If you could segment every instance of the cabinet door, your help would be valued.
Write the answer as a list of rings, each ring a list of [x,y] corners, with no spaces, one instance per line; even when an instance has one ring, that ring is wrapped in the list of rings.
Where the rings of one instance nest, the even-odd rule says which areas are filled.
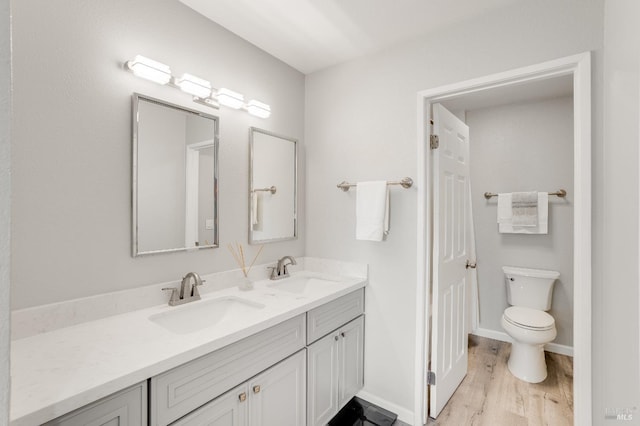
[[[338,397],[338,408],[343,407],[363,386],[363,375],[364,359],[363,355],[364,335],[364,317],[361,316],[342,327],[339,331],[339,352]]]
[[[306,400],[305,396],[306,382],[306,357],[305,350],[301,350],[287,359],[272,367],[249,381],[250,404],[249,413],[249,425],[254,426],[304,426],[306,422]]]
[[[337,331],[315,342],[307,348],[308,368],[308,385],[307,389],[308,413],[308,426],[325,426],[338,411],[338,373],[339,369],[338,356],[338,343],[339,335]]]
[[[59,418],[52,420],[43,426],[142,426],[147,424],[147,385],[146,381],[137,385],[114,394],[87,406],[79,409]]]
[[[244,383],[212,401],[176,422],[171,426],[248,426],[248,420],[247,416],[248,412],[249,397],[248,385]]]

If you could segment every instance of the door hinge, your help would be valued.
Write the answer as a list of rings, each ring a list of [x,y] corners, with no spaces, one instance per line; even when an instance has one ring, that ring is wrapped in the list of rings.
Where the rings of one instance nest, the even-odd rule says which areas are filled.
[[[436,383],[436,376],[435,372],[431,371],[428,371],[427,374],[427,385],[435,385]]]
[[[435,149],[439,148],[439,136],[437,135],[432,135],[434,134],[430,135],[430,147],[431,149]]]

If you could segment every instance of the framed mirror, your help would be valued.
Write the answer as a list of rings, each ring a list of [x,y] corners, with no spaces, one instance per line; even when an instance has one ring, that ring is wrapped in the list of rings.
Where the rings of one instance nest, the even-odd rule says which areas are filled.
[[[250,127],[250,136],[249,217],[249,244],[257,244],[288,240],[297,238],[297,140],[253,127]]]
[[[133,160],[132,164],[133,256],[214,247],[218,247],[218,133],[219,121],[217,117],[138,94],[133,94]]]

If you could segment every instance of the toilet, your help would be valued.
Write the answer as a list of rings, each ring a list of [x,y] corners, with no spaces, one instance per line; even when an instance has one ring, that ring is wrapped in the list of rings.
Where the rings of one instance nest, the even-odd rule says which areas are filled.
[[[553,285],[560,274],[556,271],[523,268],[519,267],[504,266],[503,269],[507,291],[507,300],[510,306],[505,309],[501,321],[502,326],[505,331],[513,340],[511,352],[508,362],[508,368],[514,376],[524,381],[532,383],[539,383],[548,376],[544,354],[544,345],[554,340],[557,334],[554,318],[546,312],[551,308]]]

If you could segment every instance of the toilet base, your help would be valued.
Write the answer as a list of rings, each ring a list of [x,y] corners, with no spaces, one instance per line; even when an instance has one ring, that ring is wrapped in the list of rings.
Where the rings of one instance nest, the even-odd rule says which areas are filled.
[[[518,342],[513,342],[508,362],[508,367],[511,373],[516,377],[524,381],[531,383],[538,383],[544,381],[547,376],[547,370],[544,352],[544,344],[529,344]]]

